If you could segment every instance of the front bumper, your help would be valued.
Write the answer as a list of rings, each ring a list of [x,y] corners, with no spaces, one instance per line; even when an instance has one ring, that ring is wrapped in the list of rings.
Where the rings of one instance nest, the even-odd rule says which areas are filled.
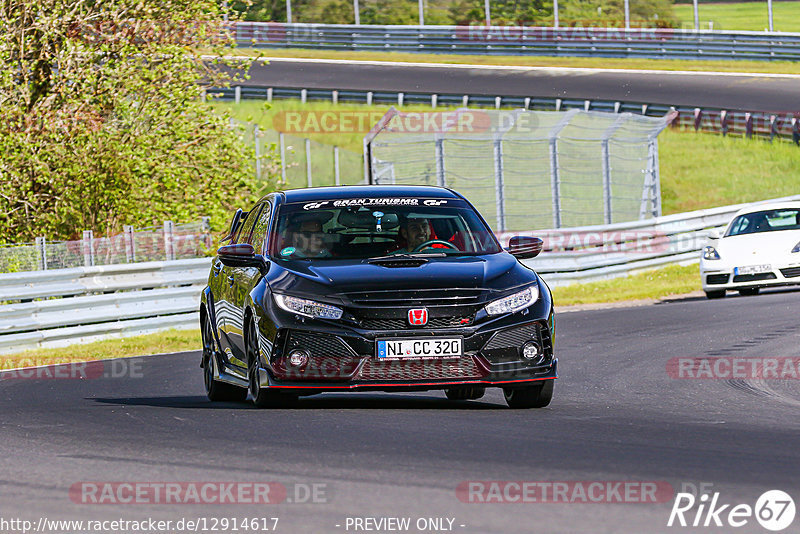
[[[704,291],[735,290],[745,288],[766,287],[796,285],[800,284],[800,264],[774,265],[772,271],[750,275],[734,275],[733,267],[715,267],[702,262],[701,267],[701,275],[702,287]]]
[[[262,387],[290,389],[302,394],[305,389],[310,393],[341,390],[417,390],[440,389],[466,385],[485,386],[508,386],[557,378],[557,360],[554,356],[552,318],[552,311],[541,318],[531,313],[519,313],[483,328],[446,329],[427,331],[370,331],[310,329],[286,328],[278,330],[271,355],[262,359],[263,365],[259,373]],[[377,339],[418,337],[430,339],[454,337],[462,337],[463,356],[454,358],[404,359],[384,359],[376,357],[375,345]],[[521,346],[531,340],[540,347],[540,357],[527,361],[521,354]],[[287,356],[292,350],[302,350],[309,356],[307,364],[301,367],[292,367]]]

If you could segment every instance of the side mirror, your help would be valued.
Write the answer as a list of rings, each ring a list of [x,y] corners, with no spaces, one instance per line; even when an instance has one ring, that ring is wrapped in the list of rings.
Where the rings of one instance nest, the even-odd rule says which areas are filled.
[[[506,250],[511,254],[518,259],[527,259],[537,257],[542,250],[543,246],[543,242],[540,238],[525,236],[513,236],[509,242],[509,246]]]
[[[716,229],[712,229],[707,232],[707,237],[712,240],[716,240],[720,239],[720,234]]]
[[[235,267],[254,267],[264,272],[269,263],[261,254],[255,254],[255,250],[253,246],[249,244],[232,244],[220,247],[217,252],[219,260],[226,266]]]

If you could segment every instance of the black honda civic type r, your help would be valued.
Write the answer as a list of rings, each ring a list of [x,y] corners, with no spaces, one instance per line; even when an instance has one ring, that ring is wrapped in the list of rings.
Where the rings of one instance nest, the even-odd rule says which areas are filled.
[[[249,393],[257,406],[278,406],[311,394],[340,391],[410,391],[443,390],[450,400],[479,399],[488,387],[502,387],[507,404],[513,408],[546,407],[551,401],[558,360],[554,357],[554,314],[550,290],[535,272],[517,260],[536,256],[542,249],[541,239],[515,235],[505,251],[475,208],[459,193],[440,187],[374,185],[312,188],[271,193],[246,212],[238,209],[214,261],[200,305],[204,376],[207,395],[213,401],[245,401]]]

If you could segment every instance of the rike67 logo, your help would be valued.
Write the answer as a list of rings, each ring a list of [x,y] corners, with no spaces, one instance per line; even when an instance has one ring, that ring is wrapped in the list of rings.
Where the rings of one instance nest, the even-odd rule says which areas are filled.
[[[754,506],[744,503],[737,504],[725,503],[720,499],[720,492],[715,492],[711,495],[705,493],[697,497],[691,493],[677,493],[668,521],[666,526],[695,527],[741,527],[752,524],[753,518],[762,527],[770,531],[781,531],[789,527],[794,520],[796,512],[795,504],[791,496],[780,490],[769,490],[762,494],[756,501]]]

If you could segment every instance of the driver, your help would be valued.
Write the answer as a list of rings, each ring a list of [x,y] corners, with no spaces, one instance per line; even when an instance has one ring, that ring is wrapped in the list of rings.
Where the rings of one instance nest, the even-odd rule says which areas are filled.
[[[281,250],[281,255],[289,256],[290,255],[301,258],[328,258],[332,256],[325,240],[325,234],[323,230],[323,224],[329,220],[333,214],[329,212],[317,212],[313,213],[302,213],[290,218],[286,233],[286,242],[290,245]]]
[[[405,217],[401,217],[399,229],[399,235],[406,242],[406,246],[391,253],[394,254],[410,253],[425,243],[433,242],[416,252],[436,252],[432,249],[446,249],[450,248],[457,249],[452,245],[448,246],[446,242],[439,241],[436,237],[427,218],[417,214],[410,214]]]

